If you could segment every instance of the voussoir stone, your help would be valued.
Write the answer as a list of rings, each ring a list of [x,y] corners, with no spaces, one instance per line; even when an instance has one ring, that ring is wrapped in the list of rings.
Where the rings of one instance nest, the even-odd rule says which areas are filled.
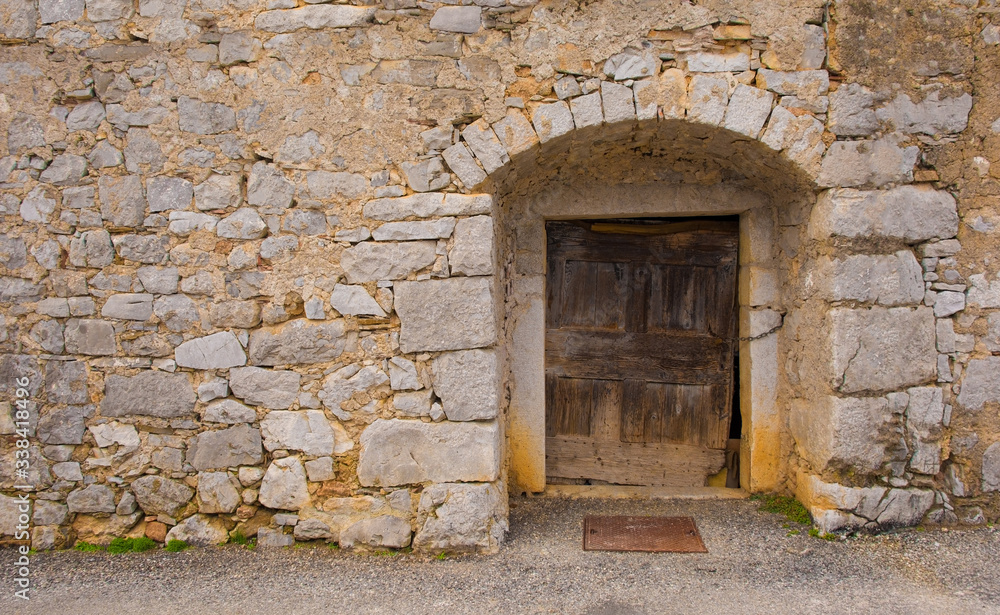
[[[272,409],[286,409],[298,398],[300,377],[297,372],[278,370],[271,370],[255,367],[231,368],[229,376],[229,383],[234,395],[249,404]]]
[[[179,345],[175,350],[175,359],[178,366],[199,369],[222,369],[246,365],[246,355],[241,344],[233,333],[225,331],[190,340]]]
[[[500,469],[499,427],[496,422],[482,423],[426,423],[414,420],[378,419],[365,430],[360,437],[361,447],[358,475],[363,486],[393,486],[429,482],[448,482],[455,481],[486,482],[496,480]]]
[[[345,324],[342,319],[329,322],[317,323],[304,319],[297,319],[269,328],[256,330],[251,334],[249,344],[250,363],[254,365],[267,366],[321,363],[334,360],[342,354],[346,345]]]
[[[448,419],[454,421],[466,421],[492,419],[498,415],[500,384],[495,351],[475,349],[445,353],[435,358],[432,364],[434,391],[442,401],[443,409]]]
[[[148,515],[165,515],[173,517],[191,500],[195,492],[189,487],[183,483],[159,476],[147,475],[132,481],[131,489],[140,508]]]
[[[184,374],[173,374],[155,371],[145,371],[135,376],[129,377],[117,375],[108,375],[105,380],[105,397],[101,404],[101,415],[107,417],[120,417],[138,415],[172,418],[191,414],[194,409],[196,397],[188,376]]]
[[[186,460],[197,470],[213,470],[245,465],[256,465],[263,461],[263,451],[260,431],[245,424],[241,424],[230,428],[214,431],[203,432],[189,440]]]
[[[398,282],[395,286],[395,309],[401,321],[400,347],[404,353],[443,350],[455,350],[488,346],[497,341],[492,277],[469,277],[411,282]]]
[[[436,241],[408,241],[407,242],[389,243],[361,242],[342,252],[341,263],[349,283],[354,284],[371,281],[404,279],[408,276],[433,264],[436,259]]]

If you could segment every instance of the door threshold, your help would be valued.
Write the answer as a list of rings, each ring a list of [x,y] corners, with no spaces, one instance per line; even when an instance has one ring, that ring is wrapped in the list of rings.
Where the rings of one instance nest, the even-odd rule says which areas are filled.
[[[543,492],[535,496],[575,499],[593,498],[612,499],[666,499],[689,500],[741,499],[748,498],[750,494],[742,489],[718,487],[665,487],[609,485],[569,485],[547,484]]]

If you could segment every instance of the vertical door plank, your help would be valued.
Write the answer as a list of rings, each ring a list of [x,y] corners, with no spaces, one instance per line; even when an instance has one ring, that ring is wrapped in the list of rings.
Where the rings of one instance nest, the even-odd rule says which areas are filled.
[[[593,326],[597,328],[618,330],[624,329],[627,294],[629,283],[629,263],[598,263],[597,267],[594,303],[595,314]]]
[[[595,301],[597,286],[597,263],[588,261],[572,260],[566,260],[563,269],[561,319],[561,326],[593,326],[595,318]]]
[[[619,441],[619,435],[621,427],[621,412],[623,401],[624,385],[623,381],[607,380],[594,380],[593,410],[591,430],[594,440],[614,442]]]

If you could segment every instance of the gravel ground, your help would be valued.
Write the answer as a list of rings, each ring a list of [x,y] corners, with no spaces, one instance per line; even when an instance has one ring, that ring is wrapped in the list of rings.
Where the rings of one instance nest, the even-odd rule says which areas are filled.
[[[1000,613],[1000,532],[995,529],[909,531],[829,542],[804,534],[789,536],[783,517],[758,512],[756,503],[746,500],[712,501],[647,501],[534,498],[512,500],[511,531],[500,555],[466,556],[439,560],[430,556],[351,554],[323,547],[250,551],[236,546],[192,550],[181,553],[158,552],[112,556],[68,551],[36,554],[32,559],[33,598],[27,603],[10,597],[14,587],[0,591],[0,613],[78,615],[167,613],[204,614],[424,613],[443,614],[521,613],[642,614],[665,613],[861,613],[950,614]],[[588,552],[581,551],[582,517],[587,514],[693,515],[710,553],[706,554],[659,554]],[[12,550],[0,550],[0,563],[8,579],[16,557]]]

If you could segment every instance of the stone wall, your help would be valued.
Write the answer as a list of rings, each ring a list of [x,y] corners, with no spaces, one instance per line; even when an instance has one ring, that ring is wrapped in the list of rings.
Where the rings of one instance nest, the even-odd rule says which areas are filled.
[[[17,484],[33,485],[33,543],[40,548],[140,534],[210,545],[237,530],[272,545],[316,538],[350,546],[496,550],[506,530],[507,485],[538,487],[538,392],[516,386],[540,375],[537,356],[519,353],[515,321],[539,318],[544,254],[532,249],[546,216],[742,213],[741,331],[756,386],[743,411],[750,488],[797,493],[825,528],[928,521],[980,523],[998,514],[1000,458],[1000,283],[995,256],[997,120],[996,69],[951,42],[995,52],[1000,36],[976,2],[912,2],[914,14],[934,16],[932,36],[911,52],[904,43],[918,35],[909,17],[820,2],[599,2],[477,0],[473,3],[385,0],[370,6],[266,0],[0,0],[0,235],[0,461],[0,534],[14,534]],[[897,57],[882,75],[868,71],[874,22]],[[30,475],[15,476],[18,426],[29,430]],[[15,377],[29,378],[29,426],[18,425]]]

